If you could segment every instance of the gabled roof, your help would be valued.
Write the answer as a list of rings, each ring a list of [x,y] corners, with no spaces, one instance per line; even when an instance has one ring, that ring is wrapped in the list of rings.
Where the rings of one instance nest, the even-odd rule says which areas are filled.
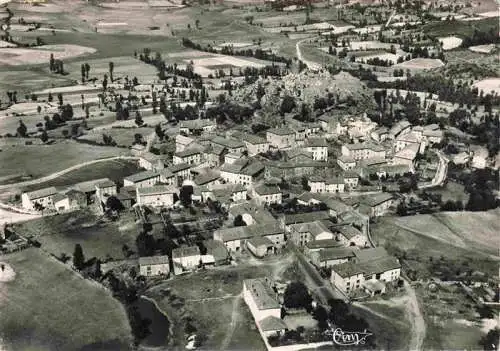
[[[275,128],[269,129],[265,132],[267,133],[284,136],[287,135],[295,134],[295,132],[294,131],[290,129],[285,127],[280,127],[282,128]]]
[[[328,144],[324,138],[309,138],[308,140],[307,138],[306,146],[309,147],[328,147]]]
[[[198,154],[201,154],[202,151],[199,149],[195,147],[191,148],[187,148],[182,151],[178,152],[175,153],[175,156],[182,158],[187,157]]]
[[[168,194],[172,194],[177,193],[177,189],[176,188],[172,186],[156,185],[156,186],[140,188],[137,189],[137,194],[138,196],[145,195],[153,195]]]
[[[318,254],[318,260],[321,262],[329,261],[330,260],[343,259],[347,259],[355,257],[355,253],[353,249],[348,247],[338,247],[334,248],[328,248],[320,250]]]
[[[257,278],[255,279],[248,279],[244,280],[244,284],[246,288],[250,293],[256,305],[259,310],[274,309],[279,309],[281,306],[275,298],[275,294],[269,285],[269,283],[264,280],[269,278]]]
[[[284,216],[285,218],[285,225],[289,225],[297,223],[301,223],[310,222],[318,220],[329,219],[330,215],[328,211],[315,211],[313,212],[293,214],[288,214]]]
[[[228,139],[220,136],[216,136],[210,141],[214,144],[216,144],[221,145],[228,148],[229,149],[237,148],[241,148],[245,146],[242,141],[233,139]]]
[[[321,221],[317,220],[318,221],[304,223],[296,224],[291,224],[292,230],[302,233],[306,232],[311,234],[314,237],[324,232],[332,233],[330,231]],[[333,237],[333,232],[332,235]]]
[[[194,142],[195,140],[195,139],[178,134],[175,139],[176,143],[176,144],[180,144],[185,146],[190,144]]]
[[[26,193],[31,201],[36,199],[43,198],[55,195],[57,192],[56,188],[54,187],[47,187],[49,188],[45,188]]]
[[[213,256],[216,262],[217,261],[226,260],[229,256],[227,249],[224,244],[219,241],[213,240],[214,239],[211,239],[203,241],[203,245],[207,250],[207,254]]]
[[[269,195],[282,193],[278,186],[273,186],[263,185],[259,185],[261,186],[257,186],[254,190],[257,194],[262,195]]]
[[[139,265],[142,266],[152,265],[165,264],[169,265],[169,258],[166,254],[161,256],[157,256],[141,257],[139,259]]]
[[[169,169],[170,171],[175,174],[175,173],[191,168],[192,165],[191,165],[187,163],[180,163],[170,166]]]
[[[68,196],[66,195],[64,195],[60,193],[56,193],[57,194],[53,195],[53,198],[52,199],[54,203],[56,203],[60,201],[68,198]]]
[[[334,228],[336,229],[336,230],[349,240],[357,236],[363,236],[363,233],[362,233],[357,229],[354,227],[350,225],[345,225]]]
[[[126,180],[135,183],[150,179],[152,178],[159,177],[159,173],[158,172],[149,170],[150,171],[145,171],[130,175],[130,176],[124,178],[124,180]]]
[[[264,246],[269,247],[275,245],[266,237],[253,237],[246,242],[249,244],[250,244],[255,247]]]
[[[116,187],[116,183],[109,179],[106,179],[96,184],[96,187],[101,189],[103,188],[112,187]]]
[[[268,143],[266,139],[263,138],[256,135],[250,134],[245,134],[242,136],[242,140],[249,143],[254,145],[261,144],[266,144]]]
[[[306,247],[310,249],[322,249],[333,248],[342,247],[343,245],[344,244],[340,241],[335,240],[337,239],[326,239],[322,240],[313,240],[306,243]]]
[[[215,181],[220,178],[220,171],[210,170],[199,175],[194,178],[194,180],[195,184],[199,186]]]
[[[392,195],[388,193],[379,193],[381,194],[376,194],[366,198],[362,200],[363,203],[371,207],[378,205],[382,203],[393,199]]]

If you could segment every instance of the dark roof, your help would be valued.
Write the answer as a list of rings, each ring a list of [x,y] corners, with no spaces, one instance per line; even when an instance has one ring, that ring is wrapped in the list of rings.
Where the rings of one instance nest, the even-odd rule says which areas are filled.
[[[216,136],[210,141],[215,144],[221,145],[230,149],[236,148],[240,148],[244,147],[244,145],[242,141],[233,139],[229,139],[218,136]]]
[[[175,187],[171,186],[159,185],[155,185],[157,186],[139,188],[135,191],[137,191],[137,195],[141,196],[142,195],[154,195],[156,194],[177,193],[177,189]]]
[[[316,211],[312,212],[295,214],[291,214],[285,215],[285,224],[288,225],[296,223],[312,222],[318,220],[327,219],[331,218],[328,211]]]
[[[215,240],[209,239],[209,240],[202,241],[204,246],[207,250],[207,254],[213,256],[216,262],[217,261],[226,260],[229,256],[227,249],[223,243]]]
[[[259,185],[261,186],[257,186],[254,190],[257,194],[262,195],[268,195],[281,193],[281,191],[279,187],[277,186]]]
[[[292,130],[288,128],[284,127],[280,128],[274,128],[267,130],[267,134],[268,133],[279,135],[287,135],[294,134],[296,133]]]
[[[311,147],[328,147],[328,144],[324,138],[309,138],[306,143],[306,146]]]
[[[327,248],[319,251],[319,261],[322,262],[330,260],[340,259],[351,258],[355,256],[354,250],[352,248],[346,247],[339,247],[335,248]]]
[[[169,265],[169,258],[166,254],[162,256],[158,256],[140,257],[139,260],[139,265],[141,266],[150,265],[165,264]]]
[[[249,244],[250,244],[255,247],[264,246],[269,247],[275,245],[266,237],[253,237],[246,242]]]
[[[200,251],[198,246],[183,246],[185,247],[180,247],[172,250],[172,258],[178,258],[192,256],[200,255]]]
[[[49,188],[45,188],[26,193],[31,200],[36,199],[42,198],[55,195],[57,192],[56,188],[54,187],[47,187]]]
[[[359,235],[363,236],[363,234],[357,229],[350,225],[344,225],[346,226],[341,226],[334,228],[349,240],[354,237]]]
[[[392,195],[388,193],[381,193],[366,198],[362,200],[362,202],[371,207],[378,205],[382,203],[393,199]]]
[[[144,172],[137,173],[124,178],[124,180],[127,180],[132,182],[135,183],[139,182],[156,177],[159,177],[159,173],[154,171],[142,171]]]
[[[202,151],[200,149],[196,148],[188,148],[184,150],[179,152],[175,152],[175,156],[182,158],[198,154],[201,154]]]
[[[343,243],[334,239],[326,239],[324,240],[316,240],[310,241],[306,243],[306,247],[310,249],[322,249],[339,247],[343,246]]]
[[[173,165],[169,167],[169,169],[172,173],[176,173],[187,169],[191,168],[191,165],[187,163],[182,163],[174,165]]]
[[[203,185],[216,180],[220,178],[220,172],[210,170],[195,177],[194,182],[199,186]]]
[[[96,184],[96,187],[99,188],[115,187],[117,185],[112,180],[108,179],[107,179]]]

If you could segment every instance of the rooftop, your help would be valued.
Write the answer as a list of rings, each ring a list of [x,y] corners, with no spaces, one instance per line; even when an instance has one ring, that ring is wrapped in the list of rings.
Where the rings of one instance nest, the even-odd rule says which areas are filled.
[[[166,254],[162,256],[158,256],[140,257],[139,260],[139,265],[141,266],[150,265],[165,264],[169,265],[169,258]]]
[[[306,146],[311,147],[328,147],[328,144],[324,138],[309,138],[306,143]]]
[[[262,195],[269,195],[281,193],[281,191],[279,187],[278,186],[260,185],[261,186],[257,186],[254,190],[257,194]]]
[[[179,128],[197,129],[201,129],[204,127],[216,125],[216,123],[215,122],[210,120],[211,119],[196,119],[194,120],[189,120],[181,121],[179,125]]]
[[[172,258],[178,258],[194,256],[200,255],[200,251],[198,246],[184,246],[172,250]]]
[[[178,192],[176,188],[172,186],[156,185],[156,186],[140,188],[137,189],[137,194],[138,196],[145,195],[150,195],[165,194],[169,193],[173,194]]]
[[[187,157],[198,154],[201,154],[201,150],[197,148],[193,147],[194,148],[189,148],[182,150],[184,151],[177,152],[176,151],[175,156],[182,158]]]
[[[282,128],[272,128],[268,130],[267,129],[267,133],[284,136],[287,135],[295,134],[295,132],[294,131],[290,129],[285,127],[280,127]]]
[[[155,171],[144,171],[142,172],[136,173],[124,178],[124,180],[126,180],[135,183],[150,179],[152,178],[159,177],[159,173]]]
[[[227,259],[229,257],[227,249],[222,242],[210,239],[208,240],[202,241],[204,246],[207,250],[207,254],[213,256],[215,260],[215,261],[219,261]]]
[[[58,192],[57,191],[55,187],[47,187],[49,188],[45,188],[26,193],[31,200],[42,198],[54,195]]]
[[[244,147],[244,145],[242,141],[238,140],[225,138],[220,136],[216,136],[211,140],[213,144],[216,144],[221,145],[230,149],[235,148],[240,148]]]
[[[216,180],[220,177],[220,171],[210,170],[209,171],[202,173],[195,177],[194,182],[199,186],[209,183]]]
[[[357,236],[363,236],[363,233],[362,233],[357,229],[354,227],[350,225],[343,225],[345,226],[341,226],[334,228],[349,240]]]
[[[334,248],[326,248],[318,252],[319,256],[319,261],[322,262],[332,260],[350,258],[356,257],[353,249],[348,247],[336,247]]]
[[[173,165],[169,167],[169,169],[172,173],[176,173],[187,169],[191,168],[191,165],[187,163],[182,163],[174,165]]]
[[[95,187],[100,188],[114,187],[117,185],[113,181],[109,179],[105,179],[105,180],[101,181],[95,185],[97,186]]]
[[[264,246],[268,247],[273,246],[273,243],[266,237],[253,237],[246,242],[249,244],[250,244],[255,247]]]
[[[299,223],[312,222],[318,220],[329,219],[330,217],[329,212],[327,211],[315,211],[313,212],[293,214],[286,214],[285,217],[285,224],[288,225]]]
[[[342,247],[343,243],[334,239],[327,239],[323,240],[313,240],[306,243],[306,247],[310,249],[322,249],[333,248]]]
[[[283,320],[274,316],[269,316],[265,318],[258,322],[261,330],[265,332],[268,331],[275,331],[288,329],[287,325],[285,324]]]
[[[363,198],[363,203],[371,207],[378,205],[385,202],[393,199],[392,195],[388,193],[379,193],[381,194],[376,194],[371,196],[364,199]]]
[[[273,309],[277,309],[282,308],[278,302],[275,298],[275,294],[270,286],[270,282],[268,278],[258,278],[256,279],[250,279],[244,280],[244,284],[246,288],[251,294],[256,305],[259,310]]]
[[[291,225],[292,230],[303,233],[303,232],[307,232],[309,233],[314,237],[324,232],[332,233],[330,231],[325,225],[322,221],[316,220],[318,221],[304,223],[294,224]]]

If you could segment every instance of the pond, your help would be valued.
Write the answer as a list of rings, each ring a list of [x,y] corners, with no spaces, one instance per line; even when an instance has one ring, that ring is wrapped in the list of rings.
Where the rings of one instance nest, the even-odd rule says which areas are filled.
[[[149,319],[151,323],[149,327],[150,333],[141,343],[145,346],[155,347],[162,346],[166,346],[168,342],[169,336],[169,332],[170,322],[167,316],[160,311],[156,306],[156,304],[151,301],[147,298],[141,296],[135,303],[139,310],[141,317]]]

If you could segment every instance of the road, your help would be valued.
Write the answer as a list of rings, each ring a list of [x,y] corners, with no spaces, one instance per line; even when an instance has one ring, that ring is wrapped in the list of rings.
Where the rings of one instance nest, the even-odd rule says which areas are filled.
[[[84,162],[79,164],[65,169],[51,174],[43,177],[31,180],[15,183],[10,184],[0,185],[0,190],[8,189],[18,187],[30,186],[52,180],[62,176],[68,173],[87,166],[94,164],[99,163],[116,160],[137,160],[139,157],[131,156],[116,156],[114,157],[105,158]]]
[[[308,60],[306,60],[303,56],[301,51],[300,44],[308,40],[311,40],[311,38],[307,38],[305,39],[299,40],[296,44],[296,55],[298,59],[299,60],[303,62],[308,68],[315,71],[319,71],[322,68],[321,65],[315,62]]]
[[[310,290],[317,295],[321,301],[322,304],[328,304],[329,299],[337,299],[348,300],[348,298],[330,284],[328,280],[322,278],[318,271],[316,269],[294,245],[294,251],[299,263],[299,267],[305,276],[309,286],[313,288]]]
[[[439,186],[443,184],[446,178],[447,174],[448,164],[449,160],[439,151],[435,151],[435,152],[439,159],[439,163],[437,171],[435,176],[431,182],[429,183],[425,183],[417,185],[419,189],[425,189],[434,187]]]

